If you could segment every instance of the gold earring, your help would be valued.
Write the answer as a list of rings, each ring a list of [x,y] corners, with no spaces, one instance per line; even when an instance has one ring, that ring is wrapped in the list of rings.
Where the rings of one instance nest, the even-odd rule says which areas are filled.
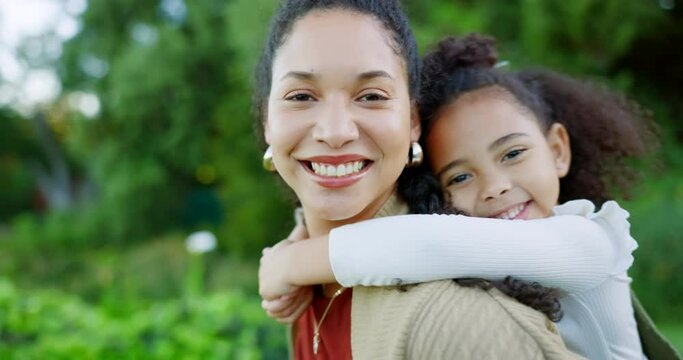
[[[424,156],[423,151],[421,145],[417,142],[412,142],[409,150],[408,165],[410,167],[418,166],[422,163]]]
[[[272,148],[269,146],[266,150],[263,156],[262,164],[264,169],[271,172],[276,170],[273,161],[273,155]]]

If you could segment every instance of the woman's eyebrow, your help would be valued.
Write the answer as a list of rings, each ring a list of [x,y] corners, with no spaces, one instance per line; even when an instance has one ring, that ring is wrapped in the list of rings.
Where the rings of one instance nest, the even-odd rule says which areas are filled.
[[[320,76],[318,75],[310,72],[300,71],[290,71],[280,78],[280,82],[281,81],[287,78],[293,78],[306,81],[310,81],[314,80]]]
[[[281,81],[287,78],[294,78],[300,80],[307,81],[311,81],[315,80],[320,77],[319,75],[311,72],[301,71],[289,71],[279,79]],[[357,81],[365,81],[370,80],[376,78],[387,78],[393,80],[393,78],[388,72],[381,70],[374,70],[372,71],[367,71],[362,73],[357,76]]]
[[[519,137],[526,137],[530,135],[523,133],[512,133],[510,134],[509,134],[499,138],[489,145],[488,149],[490,151],[510,141]]]
[[[393,78],[388,72],[380,70],[372,70],[374,71],[370,71],[364,72],[358,75],[358,80],[367,80],[376,78],[380,77],[387,78],[391,80],[393,80]]]

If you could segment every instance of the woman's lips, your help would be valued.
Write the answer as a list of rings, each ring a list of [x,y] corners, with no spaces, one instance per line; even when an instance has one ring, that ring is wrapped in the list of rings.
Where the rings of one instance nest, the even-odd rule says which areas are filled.
[[[305,160],[300,160],[301,165],[307,172],[313,176],[315,181],[321,186],[329,188],[340,188],[349,186],[359,181],[372,165],[372,161],[358,155],[343,155],[341,156],[322,156],[312,157]]]

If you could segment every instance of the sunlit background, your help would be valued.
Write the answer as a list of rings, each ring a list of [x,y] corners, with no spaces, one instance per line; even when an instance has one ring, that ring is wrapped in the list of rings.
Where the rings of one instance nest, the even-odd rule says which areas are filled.
[[[292,198],[272,175],[261,170],[261,149],[254,135],[250,113],[251,73],[277,0],[0,0],[0,358],[147,359],[192,358],[279,359],[286,356],[284,329],[263,315],[257,295],[256,269],[261,248],[284,237],[292,225]],[[662,143],[655,166],[643,171],[643,183],[623,205],[632,213],[632,233],[640,244],[631,273],[634,290],[666,335],[683,351],[683,149],[683,3],[676,0],[509,0],[408,0],[404,3],[423,51],[442,36],[477,31],[497,36],[502,57],[513,69],[542,65],[603,83],[625,92],[652,110],[661,129]]]

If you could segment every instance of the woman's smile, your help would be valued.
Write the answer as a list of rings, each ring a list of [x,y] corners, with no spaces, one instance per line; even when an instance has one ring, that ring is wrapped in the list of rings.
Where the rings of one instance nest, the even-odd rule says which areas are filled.
[[[368,171],[374,162],[360,155],[354,154],[346,154],[348,155],[330,156],[317,156],[308,158],[300,161],[302,166],[314,179],[319,185],[328,188],[341,188],[353,185],[359,181]]]
[[[297,21],[286,41],[279,49],[273,63],[272,85],[265,124],[266,139],[273,150],[273,162],[280,175],[295,192],[303,207],[309,228],[318,223],[333,226],[370,217],[382,206],[394,191],[396,181],[405,166],[411,141],[419,139],[419,122],[411,117],[411,105],[405,66],[392,47],[383,27],[375,18],[345,11],[325,12],[314,11]]]

